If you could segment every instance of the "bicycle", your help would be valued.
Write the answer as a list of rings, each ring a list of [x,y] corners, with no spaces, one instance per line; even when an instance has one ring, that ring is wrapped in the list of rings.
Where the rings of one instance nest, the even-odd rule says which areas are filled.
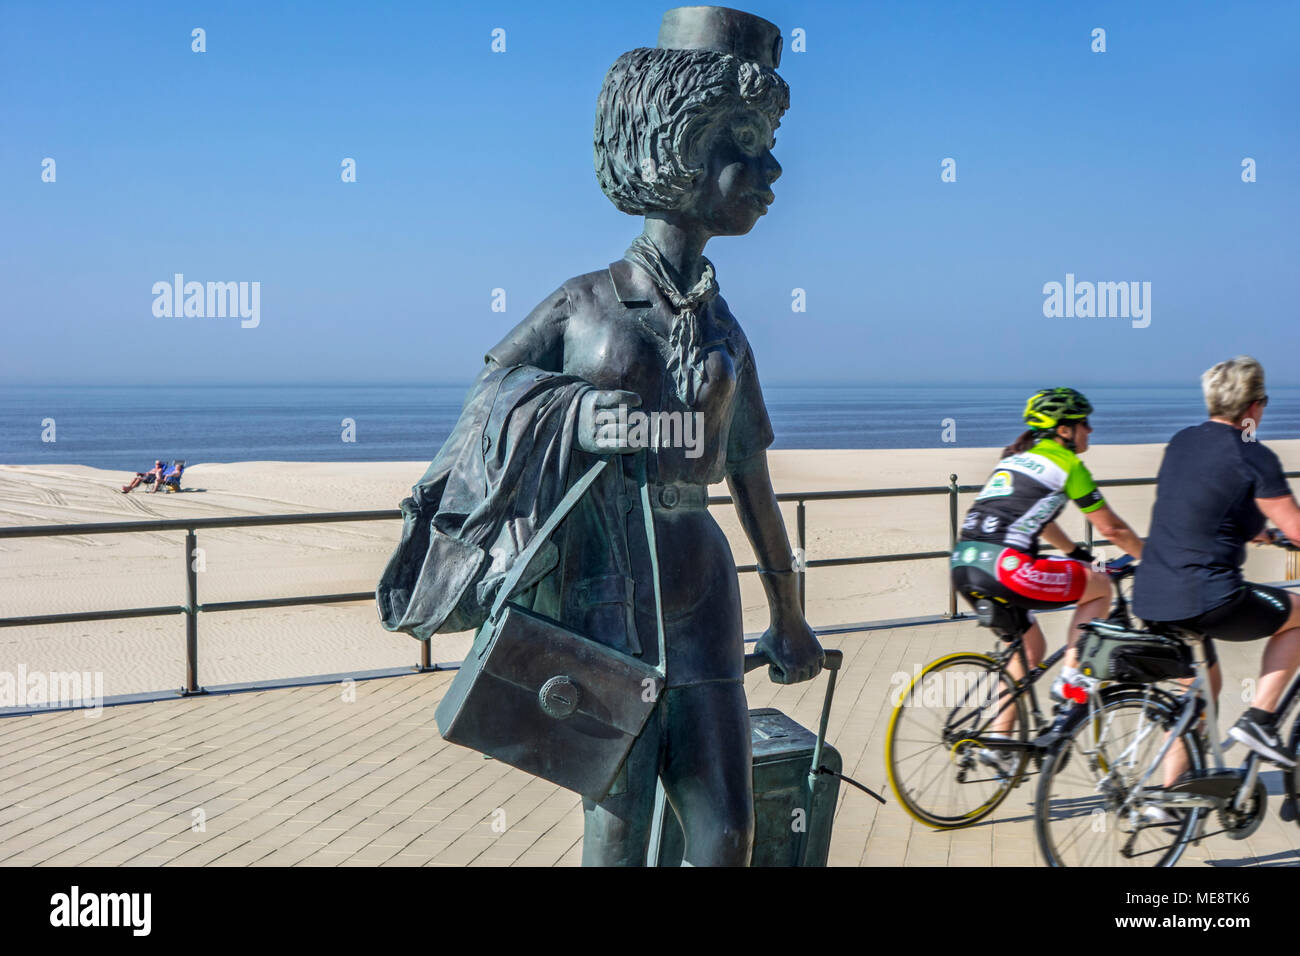
[[[993,653],[958,652],[927,663],[903,692],[891,716],[886,739],[886,766],[889,782],[900,804],[913,819],[937,830],[967,827],[990,815],[1027,777],[1031,760],[1037,772],[1059,734],[1070,703],[1057,704],[1049,719],[1040,706],[1035,684],[1063,657],[1066,647],[1059,648],[1033,668],[1029,667],[1023,639],[1032,622],[1026,609],[1005,602],[982,597],[976,599],[976,616],[981,626],[993,630],[1001,640]],[[1014,708],[1014,725],[1011,738],[988,736],[989,729],[1007,708]],[[1137,566],[1126,556],[1104,567],[1117,583],[1131,575]],[[1008,771],[998,764],[995,754],[1014,754],[1014,767]],[[1018,680],[1007,672],[1011,660],[1018,660],[1024,677]]]
[[[1140,678],[1109,683],[1090,692],[1087,704],[1070,713],[1042,765],[1035,803],[1035,830],[1040,850],[1050,866],[1175,865],[1188,845],[1219,834],[1241,841],[1259,829],[1267,810],[1268,791],[1259,776],[1261,757],[1252,751],[1239,768],[1226,767],[1218,730],[1216,704],[1209,693],[1203,634],[1169,625],[1135,629],[1130,619],[1113,615],[1109,620],[1089,622],[1080,641],[1080,654],[1086,657],[1085,642],[1113,642],[1111,656],[1127,648],[1126,665],[1137,673],[1111,675]],[[1177,742],[1187,756],[1188,770],[1167,787],[1153,784]],[[1277,710],[1279,727],[1284,727],[1300,698],[1299,674],[1290,683]],[[1299,767],[1284,771],[1286,802],[1293,820],[1300,789]],[[1159,686],[1160,680],[1195,676],[1180,695]],[[1287,745],[1292,760],[1300,747],[1300,717],[1296,715]],[[1212,812],[1221,829],[1203,832]]]

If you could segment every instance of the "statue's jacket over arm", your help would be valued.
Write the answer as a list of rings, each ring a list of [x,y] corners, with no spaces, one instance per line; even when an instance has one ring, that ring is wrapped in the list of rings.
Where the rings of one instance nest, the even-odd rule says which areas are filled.
[[[382,626],[421,638],[478,628],[486,619],[498,587],[565,492],[597,459],[576,446],[578,402],[593,385],[560,371],[566,298],[563,288],[542,303],[487,355],[488,363],[470,390],[457,424],[423,476],[400,506],[404,518],[401,539],[378,584],[377,599]],[[513,600],[632,655],[643,650],[637,635],[634,577],[627,536],[632,493],[618,458],[603,472],[525,574]],[[630,546],[643,566],[644,541]],[[653,640],[647,650],[657,659]]]

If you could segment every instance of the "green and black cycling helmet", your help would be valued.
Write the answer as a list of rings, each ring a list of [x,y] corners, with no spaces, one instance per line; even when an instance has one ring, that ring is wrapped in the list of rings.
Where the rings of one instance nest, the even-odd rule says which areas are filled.
[[[1093,411],[1093,407],[1083,394],[1071,388],[1059,387],[1037,391],[1026,403],[1024,414],[1024,422],[1034,431],[1052,431],[1059,425],[1086,418]]]

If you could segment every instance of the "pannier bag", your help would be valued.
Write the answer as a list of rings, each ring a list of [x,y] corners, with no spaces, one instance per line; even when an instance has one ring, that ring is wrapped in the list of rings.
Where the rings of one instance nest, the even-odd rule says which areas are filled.
[[[483,753],[599,802],[606,795],[654,707],[664,683],[664,637],[655,540],[643,458],[637,461],[642,503],[654,571],[654,589],[660,653],[659,668],[593,640],[531,610],[509,602],[536,553],[609,461],[603,458],[572,486],[514,563],[497,596],[490,615],[434,714],[443,739]]]
[[[1102,621],[1094,621],[1083,625],[1084,634],[1080,641],[1080,672],[1097,680],[1136,683],[1148,683],[1192,677],[1194,673],[1191,651],[1185,643],[1174,638],[1122,627]]]

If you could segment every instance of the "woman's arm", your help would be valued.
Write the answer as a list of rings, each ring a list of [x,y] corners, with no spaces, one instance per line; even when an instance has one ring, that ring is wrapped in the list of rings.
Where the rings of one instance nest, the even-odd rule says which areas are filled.
[[[770,625],[759,645],[772,661],[772,676],[778,683],[795,683],[813,678],[821,669],[824,657],[821,647],[805,618],[799,601],[797,577],[792,567],[792,556],[786,531],[771,483],[765,451],[760,452],[729,467],[727,479],[739,520],[755,553],[770,612]]]
[[[1057,522],[1053,521],[1044,526],[1040,535],[1051,545],[1067,555],[1074,551],[1077,546],[1075,542],[1062,530]]]
[[[564,331],[571,309],[566,289],[562,286],[540,303],[495,346],[485,356],[487,363],[498,366],[527,365],[551,372],[562,372],[564,359]]]
[[[792,571],[792,555],[786,530],[772,486],[765,450],[730,468],[727,476],[728,482],[742,526],[752,546],[761,568],[774,571]],[[793,591],[793,606],[798,608],[797,591]]]
[[[565,328],[573,308],[568,293],[562,285],[537,306],[495,346],[487,352],[485,359],[490,367],[524,365],[551,372],[564,372],[564,348]],[[638,450],[627,442],[627,424],[617,424],[616,413],[620,406],[639,407],[641,397],[629,390],[592,390],[582,396],[576,425],[579,448],[595,455],[626,454]]]
[[[1109,505],[1103,504],[1102,506],[1084,514],[1100,535],[1137,560],[1141,557],[1143,542],[1132,530],[1130,526],[1111,509]]]
[[[1283,497],[1267,498],[1256,498],[1255,502],[1268,521],[1281,530],[1293,544],[1300,545],[1300,508],[1291,494]]]

